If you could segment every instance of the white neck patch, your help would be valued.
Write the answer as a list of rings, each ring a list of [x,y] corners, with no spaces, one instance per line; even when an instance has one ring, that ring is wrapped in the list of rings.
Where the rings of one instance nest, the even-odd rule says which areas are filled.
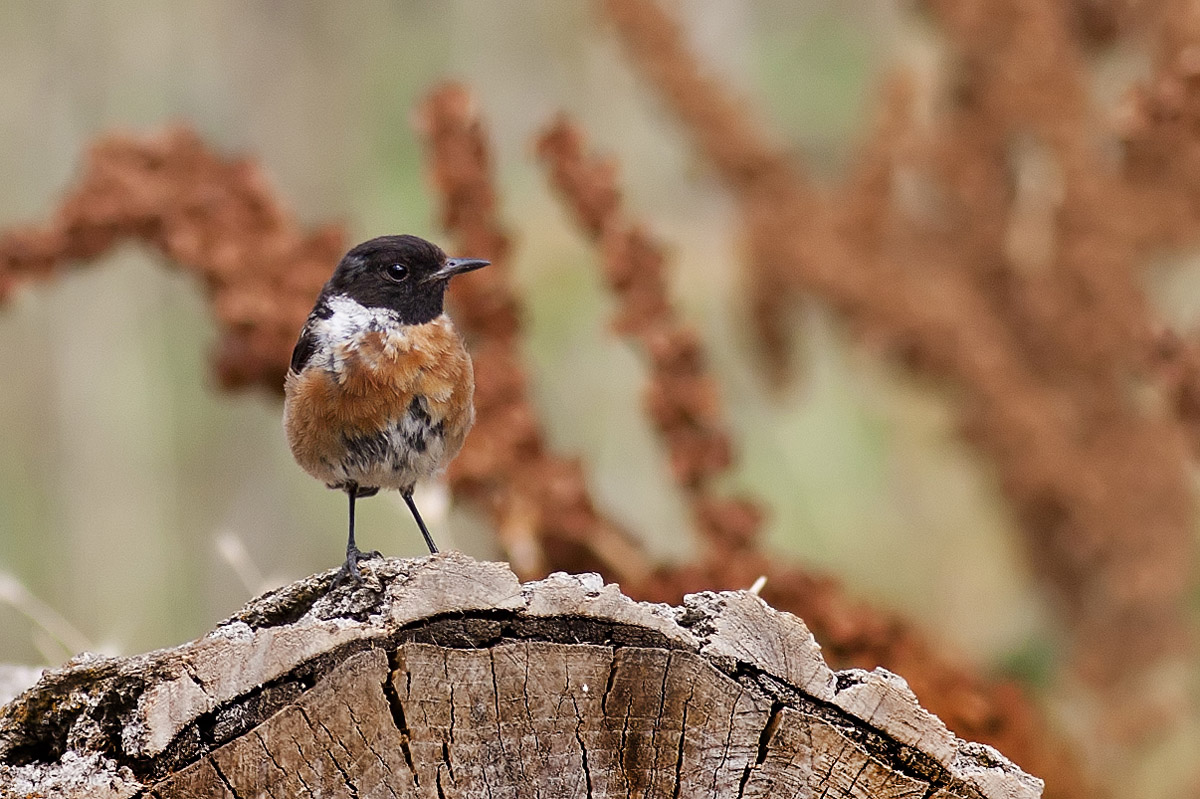
[[[408,340],[406,326],[401,323],[396,312],[388,308],[368,307],[345,295],[334,295],[325,300],[332,313],[328,318],[315,320],[311,329],[316,345],[312,360],[313,365],[338,373],[342,372],[347,356],[356,351],[363,335],[369,332],[377,332],[384,335],[384,352],[410,348],[414,344]],[[442,314],[431,323],[440,325],[445,323],[446,317]]]
[[[327,318],[314,320],[311,330],[316,345],[312,359],[313,365],[338,373],[342,371],[347,354],[357,349],[361,337],[372,330],[382,333],[389,338],[393,335],[404,335],[396,313],[386,308],[368,308],[346,295],[334,295],[325,300],[332,314]]]
[[[313,329],[320,339],[326,339],[331,343],[343,343],[356,338],[369,330],[384,331],[400,324],[396,312],[386,308],[368,308],[348,296],[342,295],[335,295],[328,298],[326,302],[332,312],[328,319],[318,320]]]

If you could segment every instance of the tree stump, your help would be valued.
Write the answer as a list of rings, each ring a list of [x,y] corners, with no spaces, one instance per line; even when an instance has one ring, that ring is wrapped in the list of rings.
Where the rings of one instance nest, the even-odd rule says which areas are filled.
[[[595,575],[557,575],[522,586],[507,566],[450,554],[420,560],[370,560],[367,584],[331,588],[332,572],[312,576],[256,599],[208,635],[179,647],[120,660],[84,655],[43,676],[36,685],[0,710],[0,796],[107,797],[399,797],[909,797],[925,799],[1039,797],[1042,785],[987,746],[960,741],[918,703],[902,679],[883,670],[831,672],[803,622],[744,591],[689,595],[681,608],[633,602]]]

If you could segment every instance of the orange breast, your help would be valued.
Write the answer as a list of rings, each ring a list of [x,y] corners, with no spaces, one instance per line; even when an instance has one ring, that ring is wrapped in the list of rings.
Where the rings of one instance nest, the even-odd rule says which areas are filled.
[[[445,436],[444,458],[436,467],[441,467],[459,451],[473,420],[473,367],[461,340],[445,316],[427,324],[407,326],[389,332],[369,331],[350,341],[337,343],[339,368],[306,368],[301,374],[289,373],[285,385],[284,429],[295,459],[307,472],[331,485],[340,481],[337,468],[345,454],[345,441],[383,431],[405,415],[415,397],[424,397],[433,424],[441,422]]]

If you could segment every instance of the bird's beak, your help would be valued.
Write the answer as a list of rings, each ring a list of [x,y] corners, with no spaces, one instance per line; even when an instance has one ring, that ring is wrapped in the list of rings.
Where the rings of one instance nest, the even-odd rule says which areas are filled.
[[[443,266],[427,278],[427,282],[445,281],[458,274],[467,272],[484,267],[490,264],[488,260],[474,259],[447,259]]]

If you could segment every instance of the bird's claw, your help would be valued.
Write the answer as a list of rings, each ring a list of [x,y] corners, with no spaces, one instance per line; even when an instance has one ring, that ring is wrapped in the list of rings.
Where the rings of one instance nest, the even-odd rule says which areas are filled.
[[[375,550],[363,552],[355,548],[347,549],[347,556],[345,561],[334,577],[332,586],[335,587],[349,579],[356,585],[363,584],[363,578],[358,565],[359,561],[368,560],[382,557],[381,553]]]

